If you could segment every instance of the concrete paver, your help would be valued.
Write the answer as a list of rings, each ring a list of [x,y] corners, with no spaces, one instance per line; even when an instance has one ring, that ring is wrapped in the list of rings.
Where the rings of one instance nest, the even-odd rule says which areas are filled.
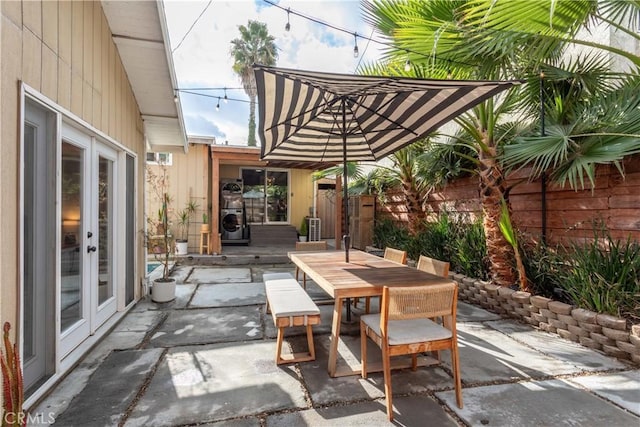
[[[436,393],[456,414],[471,426],[511,427],[516,426],[599,426],[638,427],[639,419],[620,408],[597,397],[589,392],[573,386],[562,380],[547,380],[477,387],[463,390],[464,408],[460,410],[455,404],[455,394],[451,391]]]
[[[364,379],[359,375],[334,378],[329,377],[327,372],[330,337],[325,335],[316,338],[316,361],[302,364],[300,368],[312,400],[314,404],[323,405],[367,399],[384,398],[384,387],[383,374],[379,372],[368,374],[368,378]],[[414,372],[409,369],[403,370],[394,370],[392,377],[392,383],[394,394],[421,393],[431,390],[440,390],[453,387],[452,377],[439,367],[421,368]],[[347,365],[353,369],[360,369],[360,338],[353,336],[345,336],[339,345],[340,361],[339,366]],[[381,361],[381,350],[371,342],[368,342],[368,363],[372,365]],[[299,349],[303,348],[304,340],[300,339],[291,344],[299,344]]]
[[[266,298],[264,285],[261,281],[260,283],[240,283],[218,284],[202,284],[198,286],[188,307],[221,307],[265,304]]]
[[[133,312],[128,314],[113,330],[113,332],[146,332],[156,327],[163,318],[163,313],[159,311],[145,311],[141,312]]]
[[[595,352],[588,348],[568,340],[563,339],[557,335],[533,329],[531,326],[504,320],[499,321],[486,323],[486,325],[503,333],[518,341],[530,346],[536,350],[564,361],[572,365],[581,370],[590,371],[598,371],[618,369],[625,369],[626,365],[614,358]]]
[[[504,381],[531,378],[541,378],[551,375],[562,375],[581,372],[578,368],[562,361],[543,354],[512,339],[508,336],[479,323],[458,323],[458,338],[462,378],[465,383],[470,384],[484,383],[499,380]],[[445,350],[443,360],[447,363],[451,358]]]
[[[501,318],[498,314],[492,313],[477,306],[462,302],[459,301],[457,307],[457,322],[480,322],[494,320],[500,320]]]
[[[261,325],[261,308],[253,306],[246,307],[182,310],[172,311],[164,323],[151,338],[151,345],[158,347],[171,347],[181,345],[189,345],[222,342],[229,342],[261,339],[263,335]]]
[[[147,350],[133,350],[112,352],[104,361],[92,376],[86,388],[94,390],[94,393],[82,393],[77,395],[70,404],[68,409],[56,418],[56,424],[67,426],[110,426],[117,425],[162,354],[162,349],[149,349]],[[100,411],[95,411],[96,407],[100,407]]]
[[[232,345],[226,343],[203,346],[174,348],[169,351],[156,372],[146,391],[127,421],[126,426],[155,426],[178,425],[207,421],[211,422],[277,410],[307,408],[304,390],[293,366],[277,367],[274,362],[275,342],[236,343]]]
[[[595,375],[573,378],[566,380],[569,382],[576,383],[590,390],[594,393],[617,404],[640,417],[640,370],[603,375]]]
[[[247,283],[252,281],[251,276],[251,269],[238,267],[231,268],[227,267],[194,267],[192,272],[188,279],[188,283]]]
[[[458,425],[442,408],[438,403],[428,396],[408,396],[393,399],[396,412],[393,423],[389,422],[386,415],[386,408],[384,399],[372,402],[360,402],[349,405],[340,405],[269,416],[266,423],[267,427],[292,427],[305,426],[324,427],[347,426],[392,426],[396,425],[405,426],[454,426]]]
[[[382,373],[370,373],[366,380],[358,376],[331,378],[326,373],[333,304],[320,305],[322,324],[314,327],[316,361],[275,366],[275,329],[270,315],[264,315],[263,272],[294,271],[292,265],[272,264],[237,265],[237,259],[228,267],[181,266],[174,273],[179,280],[176,300],[159,305],[146,298],[139,302],[105,339],[101,341],[31,413],[54,414],[57,425],[114,425],[121,421],[130,426],[157,426],[201,425],[233,427],[286,426],[387,425]],[[464,407],[461,411],[455,403],[448,351],[441,354],[443,365],[409,370],[393,370],[392,377],[394,396],[395,425],[414,426],[432,425],[513,426],[567,425],[602,426],[640,426],[640,369],[587,348],[501,317],[473,305],[458,303],[458,321]],[[342,324],[339,346],[339,366],[360,367],[359,317],[364,302],[353,313],[353,322]],[[306,351],[304,328],[288,328],[283,351]],[[311,280],[307,291],[317,300],[327,300],[327,295]],[[369,341],[369,360],[374,364],[380,357],[380,350]],[[104,392],[104,400],[94,400]]]

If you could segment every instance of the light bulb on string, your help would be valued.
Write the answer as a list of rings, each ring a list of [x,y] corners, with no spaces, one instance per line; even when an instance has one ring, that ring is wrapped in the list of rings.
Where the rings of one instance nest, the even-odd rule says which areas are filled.
[[[220,109],[220,97],[218,97],[218,101],[216,107],[216,111],[219,111]]]
[[[357,33],[354,33],[354,47],[353,52],[354,58],[357,58],[359,55],[359,50],[357,44]]]
[[[228,103],[228,99],[226,91],[226,88],[224,88],[224,102],[225,104]]]
[[[404,66],[404,70],[405,72],[409,72],[411,69],[411,63],[409,59],[407,59]]]
[[[290,30],[290,20],[289,22],[290,14],[290,8],[288,8],[287,11],[287,22],[285,26],[285,31],[289,32]]]

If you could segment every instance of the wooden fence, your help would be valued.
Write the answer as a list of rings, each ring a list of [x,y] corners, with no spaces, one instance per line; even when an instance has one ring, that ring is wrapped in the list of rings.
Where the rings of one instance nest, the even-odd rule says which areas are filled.
[[[640,157],[636,156],[624,163],[625,177],[623,178],[614,166],[602,166],[597,168],[595,188],[577,191],[552,184],[548,184],[546,193],[547,207],[547,240],[551,242],[588,239],[593,236],[592,221],[601,220],[610,231],[613,237],[625,239],[629,236],[636,240],[640,240]],[[510,193],[510,200],[513,211],[513,222],[521,230],[539,236],[542,230],[541,181],[528,182],[529,171],[524,169],[509,175],[507,183],[514,186]],[[429,209],[436,213],[443,209],[465,212],[475,216],[481,211],[477,177],[473,176],[457,180],[449,185],[443,190],[430,195],[428,201]],[[386,193],[386,203],[377,203],[376,218],[390,218],[396,221],[406,222],[406,209],[401,192],[399,190]]]

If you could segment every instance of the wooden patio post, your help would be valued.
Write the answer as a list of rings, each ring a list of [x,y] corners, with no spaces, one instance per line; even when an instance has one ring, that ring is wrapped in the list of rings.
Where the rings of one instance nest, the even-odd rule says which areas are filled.
[[[219,254],[222,252],[221,242],[219,232],[220,208],[219,210],[220,190],[220,161],[218,157],[214,155],[212,150],[212,165],[211,200],[210,200],[212,208],[210,221],[211,225],[211,246],[213,252]]]

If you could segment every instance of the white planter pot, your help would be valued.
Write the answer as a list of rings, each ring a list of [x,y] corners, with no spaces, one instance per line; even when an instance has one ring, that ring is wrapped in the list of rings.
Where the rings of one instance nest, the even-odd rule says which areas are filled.
[[[299,241],[302,242],[306,242],[307,240],[307,236],[299,236]]]
[[[174,279],[170,279],[168,282],[155,280],[153,284],[151,295],[154,302],[167,302],[171,301],[175,299],[175,295],[176,283]]]
[[[175,246],[175,254],[179,256],[187,255],[188,253],[188,242],[186,241],[176,241]]]

